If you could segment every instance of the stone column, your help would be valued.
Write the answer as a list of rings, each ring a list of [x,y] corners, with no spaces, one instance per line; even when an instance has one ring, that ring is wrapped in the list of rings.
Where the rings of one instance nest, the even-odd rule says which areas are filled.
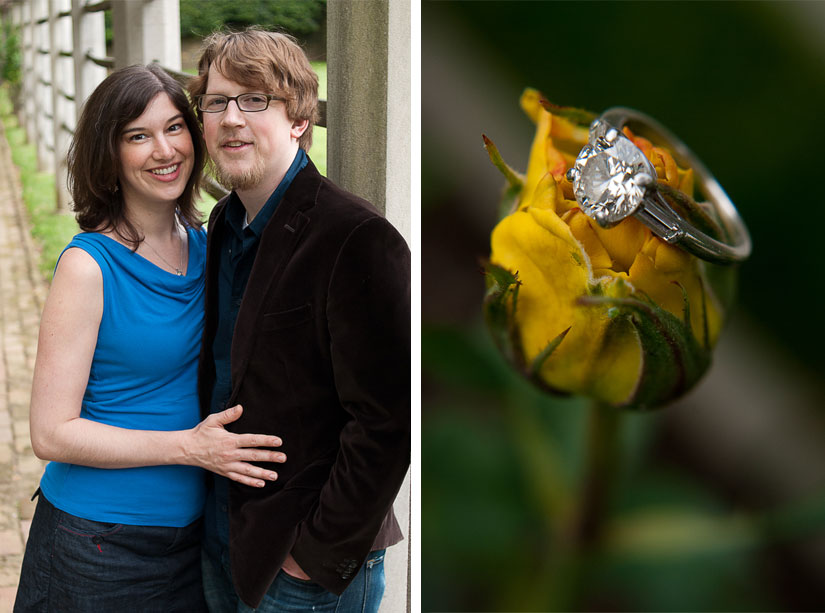
[[[410,108],[411,6],[409,0],[367,1],[356,0],[327,0],[327,167],[329,178],[343,188],[372,202],[410,243],[410,185],[411,159]],[[410,541],[419,535],[406,534],[407,541],[388,550],[386,559],[387,587],[380,613],[408,610],[410,599],[408,572]],[[409,473],[394,505],[401,524],[409,533],[410,492]]]
[[[411,5],[409,0],[390,0],[388,20],[387,99],[387,154],[386,217],[399,231],[409,244],[411,240],[411,70]]]
[[[330,178],[342,187],[369,200],[378,207],[410,242],[410,172],[411,168],[410,129],[410,32],[411,6],[409,0],[389,0],[385,2],[364,2],[356,0],[329,0],[327,10],[328,101],[327,106],[328,173]]]
[[[135,64],[146,64],[155,61],[167,68],[180,71],[181,67],[180,25],[178,0],[112,0],[112,16],[115,69]]]

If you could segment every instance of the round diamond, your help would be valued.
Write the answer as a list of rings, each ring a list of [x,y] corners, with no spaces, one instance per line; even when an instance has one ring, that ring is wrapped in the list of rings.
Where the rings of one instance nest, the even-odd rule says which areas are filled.
[[[647,186],[656,182],[656,172],[641,150],[619,131],[598,119],[591,127],[588,145],[583,148],[575,163],[572,177],[575,197],[584,212],[604,227],[610,227],[635,212],[644,198]]]

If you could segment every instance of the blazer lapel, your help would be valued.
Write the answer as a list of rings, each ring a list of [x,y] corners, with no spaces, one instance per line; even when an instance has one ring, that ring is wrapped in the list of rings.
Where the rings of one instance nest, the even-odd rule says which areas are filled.
[[[310,160],[307,165],[294,179],[262,234],[255,259],[239,310],[233,336],[231,355],[232,371],[231,375],[233,391],[229,404],[233,404],[243,378],[259,327],[265,300],[271,289],[276,286],[310,222],[309,211],[315,204],[316,196],[321,184],[321,177]]]
[[[199,361],[199,374],[198,378],[199,394],[202,416],[209,415],[211,392],[215,379],[214,364],[212,360],[211,344],[214,338],[218,315],[217,284],[219,262],[216,254],[222,239],[223,221],[225,217],[225,208],[228,197],[223,197],[214,207],[208,224],[205,281],[205,304],[204,331]]]

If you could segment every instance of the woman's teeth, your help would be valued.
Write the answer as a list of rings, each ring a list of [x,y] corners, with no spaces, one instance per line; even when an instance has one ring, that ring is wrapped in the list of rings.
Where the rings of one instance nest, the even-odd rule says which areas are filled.
[[[178,164],[162,169],[157,169],[151,170],[152,173],[158,175],[168,175],[178,170]]]

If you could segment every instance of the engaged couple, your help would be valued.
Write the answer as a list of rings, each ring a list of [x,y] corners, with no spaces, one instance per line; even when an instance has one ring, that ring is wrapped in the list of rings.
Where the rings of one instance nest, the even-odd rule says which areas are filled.
[[[318,105],[317,79],[301,47],[288,35],[253,29],[208,36],[188,92],[156,65],[134,66],[111,73],[85,102],[68,158],[70,188],[80,232],[62,252],[42,317],[31,402],[31,439],[36,455],[50,461],[41,481],[14,610],[46,612],[127,611],[377,611],[384,591],[383,552],[403,538],[391,507],[410,463],[410,252],[403,238],[371,205],[321,177],[308,155]],[[232,191],[213,208],[206,228],[195,206],[207,158],[219,182]]]

